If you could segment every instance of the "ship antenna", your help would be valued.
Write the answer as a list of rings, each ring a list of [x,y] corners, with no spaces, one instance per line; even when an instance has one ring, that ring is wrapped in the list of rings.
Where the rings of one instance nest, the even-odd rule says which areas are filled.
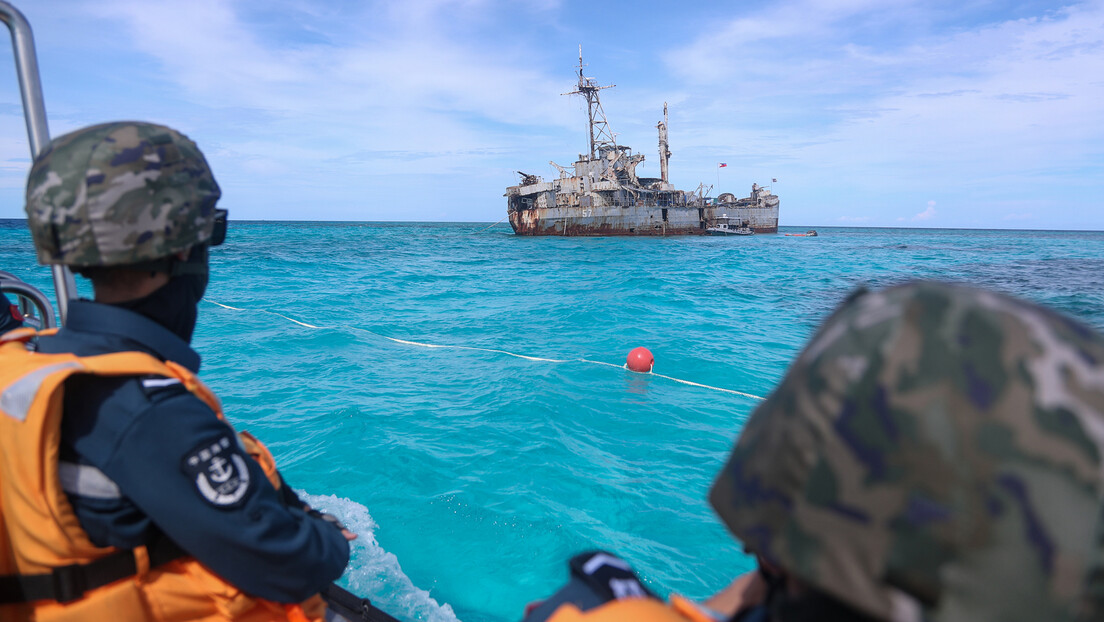
[[[586,99],[588,107],[589,150],[591,159],[597,158],[599,153],[605,150],[616,149],[616,142],[610,130],[597,92],[616,85],[598,86],[596,79],[584,77],[584,66],[580,43],[579,50],[578,82],[576,91],[562,94],[566,95],[581,95]]]

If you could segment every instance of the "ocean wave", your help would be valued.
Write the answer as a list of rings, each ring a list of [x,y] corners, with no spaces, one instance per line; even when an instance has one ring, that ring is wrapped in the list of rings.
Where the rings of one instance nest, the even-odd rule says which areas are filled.
[[[351,544],[351,558],[349,567],[339,583],[358,596],[369,599],[377,607],[400,619],[430,622],[457,622],[457,618],[450,605],[438,603],[427,591],[419,588],[404,574],[396,556],[382,549],[375,538],[375,532],[378,526],[364,505],[333,495],[316,495],[298,491],[306,503],[319,510],[339,517],[349,530],[359,535]]]

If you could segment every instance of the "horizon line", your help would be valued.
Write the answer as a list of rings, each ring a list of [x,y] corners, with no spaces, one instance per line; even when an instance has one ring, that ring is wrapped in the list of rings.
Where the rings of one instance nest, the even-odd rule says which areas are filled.
[[[983,227],[921,227],[902,225],[787,225],[779,224],[778,227],[796,228],[859,229],[893,229],[943,231],[1004,231],[1051,232],[1104,233],[1104,229],[1047,229],[1025,228]],[[232,219],[228,221],[243,224],[285,223],[335,224],[455,224],[488,225],[492,226],[500,224],[510,226],[501,221],[437,221],[415,220],[325,220],[270,219]],[[688,237],[682,235],[660,236],[602,236],[567,236],[571,237]],[[0,221],[20,221],[25,223],[26,218],[0,217]],[[544,237],[542,236],[521,236],[525,237]]]

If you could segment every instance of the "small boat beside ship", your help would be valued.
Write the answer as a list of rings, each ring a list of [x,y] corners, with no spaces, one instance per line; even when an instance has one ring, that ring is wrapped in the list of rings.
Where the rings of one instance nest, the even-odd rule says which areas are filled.
[[[725,214],[716,219],[715,223],[705,229],[708,235],[713,235],[726,236],[731,235],[746,236],[753,235],[754,231],[747,221],[740,221],[734,222]]]
[[[678,190],[669,180],[668,163],[670,156],[667,134],[668,110],[664,104],[663,121],[657,123],[660,171],[660,178],[645,178],[637,175],[636,169],[646,158],[641,154],[634,154],[630,147],[618,144],[608,126],[598,92],[611,86],[599,86],[596,80],[584,76],[580,49],[577,88],[566,95],[582,95],[588,104],[589,152],[581,155],[571,168],[549,162],[560,173],[557,178],[547,181],[537,175],[520,172],[520,184],[506,188],[508,216],[513,231],[519,235],[544,236],[652,236],[713,234],[724,217],[744,224],[753,233],[777,233],[779,200],[768,188],[753,183],[749,197],[737,198],[733,193],[723,193],[715,198],[706,196],[709,190],[702,185],[695,191]]]

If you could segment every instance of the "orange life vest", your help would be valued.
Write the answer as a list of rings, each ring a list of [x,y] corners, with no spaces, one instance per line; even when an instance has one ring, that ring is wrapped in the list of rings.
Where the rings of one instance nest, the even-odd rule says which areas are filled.
[[[41,333],[19,328],[0,337],[0,575],[42,575],[70,565],[83,565],[121,553],[117,548],[94,546],[81,528],[59,480],[59,443],[64,381],[75,373],[108,376],[156,375],[175,379],[224,419],[218,398],[185,367],[138,352],[124,352],[85,357],[68,354],[44,354],[30,351],[25,343]],[[181,557],[152,568],[147,547],[132,549],[136,574],[85,592],[83,596],[65,604],[52,599],[0,606],[0,622],[12,620],[201,620],[206,621],[321,620],[326,606],[318,595],[298,605],[285,605],[248,596],[191,557]],[[274,461],[267,449],[246,432],[239,435],[248,454],[256,458],[275,487],[280,485]]]
[[[586,611],[581,610],[573,604],[567,603],[558,607],[546,622],[715,622],[714,618],[700,609],[692,602],[672,593],[669,604],[654,598],[626,598],[610,601]]]

